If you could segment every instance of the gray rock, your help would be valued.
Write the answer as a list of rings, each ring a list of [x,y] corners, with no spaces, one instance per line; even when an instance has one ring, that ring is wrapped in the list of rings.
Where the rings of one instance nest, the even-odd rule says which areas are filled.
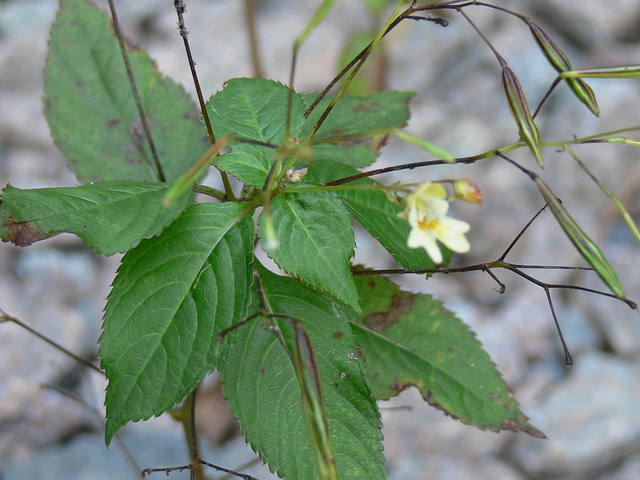
[[[515,457],[529,474],[542,478],[554,475],[567,475],[573,477],[607,465],[622,458],[631,451],[637,449],[637,439],[640,435],[640,414],[637,408],[640,397],[639,366],[601,353],[586,353],[578,358],[565,380],[550,387],[547,394],[528,411],[534,423],[548,435],[548,441],[541,442],[521,436],[516,439],[514,446]]]
[[[37,478],[43,480],[57,480],[71,478],[86,480],[109,480],[115,478],[126,480],[139,479],[141,470],[148,468],[165,468],[182,466],[189,462],[183,435],[179,430],[177,422],[165,417],[142,424],[135,424],[123,429],[113,441],[108,450],[104,444],[104,436],[102,432],[80,434],[64,445],[56,445],[40,450],[37,455],[37,460],[31,458],[9,464],[4,472],[7,479],[16,479]],[[276,479],[261,462],[247,467],[241,467],[256,457],[252,450],[239,438],[223,448],[211,448],[202,444],[201,455],[204,460],[224,468],[232,469],[256,476],[262,480]],[[190,474],[186,471],[170,473],[172,479],[188,479]],[[165,472],[157,472],[148,474],[147,479],[165,478]],[[219,474],[215,470],[206,469],[218,478]]]

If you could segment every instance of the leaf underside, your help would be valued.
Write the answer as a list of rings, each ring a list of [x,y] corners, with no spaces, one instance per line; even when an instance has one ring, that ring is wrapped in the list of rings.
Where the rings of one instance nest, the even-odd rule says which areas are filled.
[[[384,401],[412,386],[417,387],[426,401],[451,416],[481,429],[522,431],[541,439],[545,435],[529,423],[489,356],[468,326],[429,295],[405,293],[383,276],[355,276],[361,300],[363,317],[356,316],[351,326],[365,357],[371,387],[376,398]]]
[[[290,316],[301,322],[312,344],[320,373],[324,394],[324,405],[339,475],[342,480],[363,480],[384,479],[385,475],[380,416],[364,376],[363,363],[352,335],[343,307],[329,297],[307,287],[297,280],[278,276],[261,268],[260,276],[266,299],[274,313]],[[300,388],[289,356],[272,331],[265,328],[264,318],[260,317],[240,328],[237,341],[230,349],[228,358],[220,367],[224,394],[242,429],[246,439],[277,474],[288,479],[308,479],[319,478],[314,456],[307,434],[302,413]],[[277,319],[289,352],[294,352],[295,332],[290,319]]]
[[[155,181],[159,180],[134,99],[118,42],[106,14],[85,0],[60,0],[60,7],[51,31],[48,57],[45,70],[45,87],[44,110],[55,142],[67,159],[69,167],[83,183],[111,180]],[[196,106],[181,86],[161,74],[146,52],[129,48],[129,59],[154,143],[167,180],[173,181],[206,149],[208,142]]]
[[[215,369],[227,343],[220,345],[215,338],[219,332],[243,319],[251,300],[250,287],[252,280],[250,265],[252,258],[254,227],[249,215],[237,220],[245,205],[235,203],[217,204],[208,203],[192,206],[159,236],[143,241],[124,256],[107,302],[100,344],[101,365],[109,380],[105,402],[107,410],[106,439],[108,444],[115,431],[127,422],[141,420],[167,411],[192,391],[205,375]],[[234,335],[228,335],[225,340],[230,342]]]

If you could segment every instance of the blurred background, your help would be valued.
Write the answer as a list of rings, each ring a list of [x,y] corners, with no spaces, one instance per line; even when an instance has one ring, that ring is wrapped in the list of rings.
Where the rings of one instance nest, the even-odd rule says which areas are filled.
[[[385,449],[390,480],[498,479],[513,480],[568,479],[623,480],[640,478],[640,315],[613,299],[569,290],[552,290],[554,305],[575,364],[567,369],[544,290],[511,274],[496,271],[507,290],[501,296],[493,279],[480,272],[436,277],[398,276],[393,279],[410,290],[432,293],[472,326],[534,425],[548,434],[544,441],[521,434],[485,432],[463,425],[427,405],[414,388],[390,402],[383,402]],[[179,425],[165,416],[121,429],[121,442],[103,448],[103,379],[12,323],[0,323],[0,476],[1,480],[139,478],[139,468],[186,464],[187,453]],[[384,52],[360,78],[360,92],[381,87],[415,91],[408,131],[463,157],[514,142],[518,135],[502,95],[499,64],[463,18],[449,12],[447,29],[427,22],[406,22],[385,39]],[[95,359],[102,311],[120,257],[98,257],[76,237],[64,234],[26,249],[0,243],[0,308],[86,359]],[[43,74],[48,32],[59,2],[52,0],[0,0],[0,184],[28,188],[77,185],[76,179],[53,144],[42,112]],[[640,63],[640,3],[626,0],[514,0],[493,2],[532,17],[566,51],[575,69]],[[459,265],[496,260],[544,202],[531,180],[504,162],[494,159],[469,166],[445,166],[411,171],[411,181],[469,177],[481,188],[485,202],[480,206],[453,204],[451,215],[471,223],[471,252],[454,260]],[[567,154],[545,148],[546,166],[541,175],[589,235],[600,245],[632,300],[640,301],[640,247],[609,201]],[[186,22],[202,86],[207,96],[221,89],[226,79],[253,75],[243,5],[239,0],[188,0]],[[602,113],[597,119],[562,84],[543,107],[537,122],[543,139],[562,140],[640,124],[640,80],[590,80]],[[333,77],[346,53],[382,21],[360,0],[341,0],[301,50],[294,88],[303,91],[320,91]],[[130,41],[149,51],[161,70],[194,91],[170,0],[116,1],[120,21]],[[555,77],[521,21],[487,8],[473,7],[466,10],[518,75],[531,105],[536,105]],[[288,83],[292,44],[320,0],[255,0],[259,48],[266,77]],[[221,397],[214,375],[206,381],[198,405],[198,422],[207,461],[267,480],[274,477],[261,465],[242,466],[256,457],[244,442]],[[594,174],[623,200],[636,222],[640,214],[640,158],[637,148],[619,145],[588,145],[575,149]],[[539,217],[506,258],[513,263],[583,266],[583,262],[548,212]],[[358,229],[356,261],[372,267],[394,268],[394,260],[365,233]],[[375,167],[431,159],[427,153],[392,138]],[[540,280],[605,289],[595,274],[566,271],[534,272]],[[512,156],[533,169],[531,155],[523,148]],[[401,176],[378,178],[385,183],[398,180]],[[216,186],[217,178],[212,174],[207,182]],[[177,472],[170,478],[189,478]]]

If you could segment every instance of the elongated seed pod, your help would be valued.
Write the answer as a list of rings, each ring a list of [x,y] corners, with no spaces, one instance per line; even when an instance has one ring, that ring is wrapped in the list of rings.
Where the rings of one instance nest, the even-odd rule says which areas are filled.
[[[579,78],[567,78],[567,83],[571,89],[581,102],[586,105],[595,116],[599,116],[599,109],[594,92],[585,81]]]
[[[534,180],[544,198],[562,229],[576,248],[587,262],[591,265],[596,272],[605,283],[618,298],[624,298],[624,290],[615,273],[596,244],[588,237],[573,219],[550,189],[537,175]]]
[[[502,81],[503,87],[509,108],[519,128],[522,139],[529,147],[540,167],[544,168],[544,158],[540,146],[539,132],[534,122],[523,91],[515,74],[507,65],[503,65],[502,70]]]
[[[318,368],[309,338],[299,322],[295,322],[295,365],[302,394],[302,405],[303,415],[309,439],[315,454],[320,480],[338,480],[335,458],[330,440],[327,420],[323,404],[323,398],[322,385]]]
[[[567,56],[547,34],[539,26],[529,19],[526,20],[535,41],[543,54],[554,68],[560,73],[573,70],[571,64]],[[594,94],[592,90],[586,82],[579,78],[572,77],[566,79],[568,85],[576,96],[595,116],[599,116],[599,108]]]
[[[539,26],[529,19],[527,23],[534,38],[540,49],[551,65],[559,72],[567,71],[572,69],[570,62],[567,56]]]

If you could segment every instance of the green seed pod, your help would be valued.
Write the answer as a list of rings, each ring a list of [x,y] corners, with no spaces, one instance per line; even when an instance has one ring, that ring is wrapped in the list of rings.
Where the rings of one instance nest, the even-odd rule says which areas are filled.
[[[539,26],[529,19],[525,20],[529,27],[531,32],[542,53],[553,67],[560,73],[573,70],[571,64],[567,56]],[[582,80],[578,78],[566,78],[568,85],[580,101],[586,105],[595,116],[599,116],[599,108],[594,94],[591,88]]]
[[[539,132],[534,122],[524,95],[524,93],[515,74],[507,65],[503,65],[502,72],[502,82],[508,105],[513,116],[519,128],[522,139],[529,147],[541,168],[544,168],[544,158],[540,146]]]
[[[539,26],[529,19],[527,19],[527,23],[534,38],[540,49],[551,65],[559,72],[567,71],[572,69],[569,59],[559,47],[553,41]]]
[[[567,82],[569,86],[574,93],[582,103],[586,105],[589,109],[595,116],[599,116],[599,108],[596,100],[595,95],[592,90],[586,82],[579,78],[566,78]]]
[[[624,290],[615,273],[604,257],[600,250],[582,230],[572,218],[550,189],[537,175],[534,179],[541,193],[562,229],[586,261],[592,266],[595,271],[605,283],[618,298],[624,298]]]
[[[295,354],[294,361],[302,396],[302,404],[303,416],[309,439],[315,455],[319,473],[319,478],[323,480],[338,480],[335,458],[329,436],[328,424],[323,404],[323,398],[322,385],[318,368],[309,338],[300,323],[295,320]]]

